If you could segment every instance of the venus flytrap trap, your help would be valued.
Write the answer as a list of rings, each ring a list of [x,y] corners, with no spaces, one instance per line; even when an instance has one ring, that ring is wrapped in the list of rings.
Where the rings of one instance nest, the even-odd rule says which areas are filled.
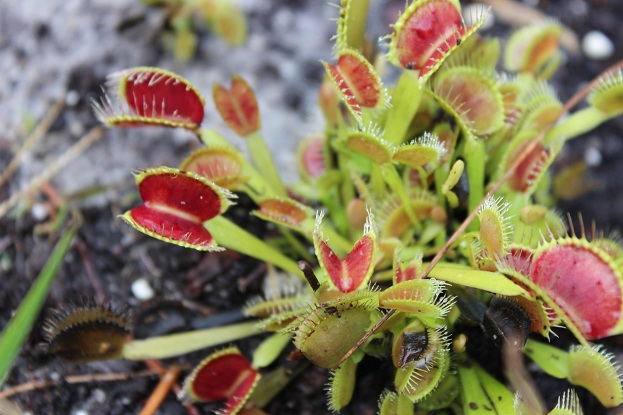
[[[226,401],[223,409],[218,412],[224,415],[237,413],[243,408],[261,377],[258,371],[253,368],[251,364],[236,347],[230,347],[212,354],[201,362],[186,379],[181,399],[196,402]]]
[[[222,327],[132,341],[122,320],[105,309],[65,315],[50,325],[50,349],[62,356],[87,359],[168,357],[262,333],[271,333],[255,351],[252,364],[233,346],[211,354],[188,378],[185,395],[196,400],[227,400],[223,414],[245,413],[268,403],[258,394],[273,396],[290,381],[277,357],[294,347],[291,359],[303,359],[332,372],[327,388],[329,410],[340,411],[353,401],[359,365],[374,365],[377,359],[392,362],[383,369],[393,380],[380,391],[380,415],[407,415],[424,413],[479,414],[582,414],[575,392],[565,391],[555,408],[545,408],[530,381],[508,368],[511,387],[487,373],[471,354],[467,325],[479,325],[490,345],[528,356],[550,374],[587,389],[607,408],[623,404],[623,389],[612,356],[590,342],[623,332],[623,249],[617,240],[595,231],[569,229],[543,195],[548,183],[547,169],[566,141],[623,112],[621,64],[563,105],[547,81],[560,62],[558,25],[548,24],[515,32],[505,51],[505,72],[499,73],[500,41],[477,34],[487,12],[484,8],[473,26],[465,26],[458,0],[414,0],[393,25],[386,57],[367,52],[364,31],[368,2],[341,1],[333,63],[322,62],[328,77],[321,87],[319,102],[327,121],[323,132],[302,141],[298,156],[301,183],[284,185],[260,134],[260,109],[250,85],[235,75],[230,89],[215,85],[212,96],[223,119],[248,145],[252,160],[247,161],[225,138],[202,127],[204,100],[188,80],[156,68],[134,68],[115,75],[120,111],[107,97],[95,110],[108,126],[135,127],[150,125],[187,129],[204,143],[176,168],[160,167],[137,173],[136,180],[142,204],[123,215],[123,219],[141,232],[167,242],[203,251],[233,249],[259,259],[308,281],[291,289],[284,286],[249,301],[242,311],[251,321]],[[256,203],[255,216],[278,225],[290,246],[283,253],[269,240],[258,239],[222,216],[235,198],[233,192],[246,194]],[[565,351],[534,340],[538,336],[548,339],[565,326],[580,343]],[[385,87],[381,71],[385,57],[402,71],[395,86]],[[590,91],[587,108],[571,113],[575,103]],[[104,327],[115,335],[104,336]]]
[[[207,251],[217,251],[222,249],[219,244],[254,256],[294,273],[299,273],[296,263],[248,232],[221,216],[231,204],[230,200],[234,195],[214,184],[203,177],[175,169],[163,168],[149,169],[137,174],[136,181],[143,204],[125,213],[122,217],[124,221],[142,233],[180,246]]]
[[[213,98],[219,113],[228,126],[244,139],[247,144],[253,162],[265,178],[268,183],[279,196],[285,196],[286,192],[271,155],[262,136],[258,132],[261,127],[258,105],[253,91],[243,78],[239,76],[232,76],[232,85],[229,90],[217,84],[213,88]]]

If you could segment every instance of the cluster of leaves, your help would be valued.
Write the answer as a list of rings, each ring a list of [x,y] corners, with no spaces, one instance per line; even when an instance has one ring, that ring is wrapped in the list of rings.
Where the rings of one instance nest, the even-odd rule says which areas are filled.
[[[226,400],[223,414],[242,412],[249,397],[255,405],[275,392],[279,370],[259,376],[292,341],[302,357],[331,371],[327,405],[336,412],[350,403],[357,377],[357,365],[366,357],[392,360],[395,381],[379,399],[379,414],[450,413],[534,414],[548,412],[528,379],[513,369],[507,374],[516,394],[469,359],[461,324],[480,324],[490,339],[514,358],[520,349],[551,375],[589,389],[605,407],[623,403],[623,390],[612,356],[589,342],[623,332],[622,246],[616,239],[594,231],[567,229],[558,212],[548,207],[548,167],[566,141],[623,112],[623,73],[614,71],[591,85],[587,106],[570,114],[571,105],[561,103],[547,81],[560,63],[559,26],[551,22],[517,31],[508,42],[502,65],[504,72],[498,72],[500,42],[477,34],[487,10],[466,27],[456,0],[417,0],[408,5],[393,26],[386,58],[399,69],[395,86],[388,88],[381,82],[386,57],[369,52],[364,35],[368,2],[341,1],[333,63],[324,62],[327,75],[318,97],[326,122],[323,130],[303,141],[298,154],[302,182],[285,186],[262,138],[259,108],[250,85],[235,75],[230,88],[215,85],[212,97],[221,116],[249,147],[250,161],[216,132],[202,128],[204,99],[187,80],[159,68],[132,68],[110,77],[117,89],[117,103],[107,97],[95,108],[103,123],[116,127],[162,126],[188,129],[206,145],[188,156],[178,168],[158,167],[137,173],[136,181],[143,203],[122,215],[127,223],[147,235],[189,248],[208,251],[230,248],[265,261],[308,284],[290,283],[249,302],[244,312],[255,320],[231,326],[138,341],[111,341],[127,337],[128,329],[119,318],[79,310],[62,314],[49,327],[50,350],[76,361],[109,358],[167,357],[262,332],[275,332],[257,350],[251,363],[234,347],[213,353],[193,371],[186,383],[186,398],[201,401]],[[277,225],[289,243],[283,250],[255,237],[222,216],[238,193],[245,193],[258,205],[253,214]],[[567,352],[527,337],[533,333],[547,339],[559,324],[570,330],[580,343]],[[577,395],[570,389],[549,414],[582,414]],[[87,333],[89,348],[79,340]],[[315,257],[310,257],[307,246],[313,245]]]

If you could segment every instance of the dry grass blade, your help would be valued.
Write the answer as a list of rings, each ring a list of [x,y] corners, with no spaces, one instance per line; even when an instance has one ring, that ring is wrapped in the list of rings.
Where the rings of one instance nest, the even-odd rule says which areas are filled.
[[[163,369],[154,370],[151,368],[143,371],[124,373],[108,373],[96,374],[76,375],[68,376],[59,380],[37,380],[10,387],[0,392],[0,400],[8,398],[17,394],[61,385],[65,383],[73,384],[99,382],[122,381],[143,377],[159,375],[163,374]],[[179,370],[188,369],[185,365]],[[0,414],[2,412],[0,405]]]
[[[15,206],[20,199],[26,195],[38,189],[44,183],[48,181],[75,158],[81,154],[94,143],[104,136],[102,127],[95,127],[90,131],[52,163],[41,173],[30,181],[25,187],[13,195],[7,200],[0,205],[0,218],[4,216],[11,208]]]
[[[61,99],[57,101],[48,111],[40,122],[27,138],[24,143],[14,156],[9,164],[0,176],[0,188],[5,185],[8,179],[13,173],[24,155],[31,148],[39,141],[43,138],[64,107],[64,100]]]

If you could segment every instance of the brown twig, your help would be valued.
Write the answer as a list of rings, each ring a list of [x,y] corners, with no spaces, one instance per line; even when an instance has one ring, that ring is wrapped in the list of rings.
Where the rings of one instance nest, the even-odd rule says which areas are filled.
[[[4,185],[8,179],[14,172],[25,153],[37,143],[47,132],[53,123],[60,114],[64,106],[64,100],[60,99],[54,103],[52,107],[48,111],[43,118],[27,138],[24,143],[14,156],[9,164],[0,176],[0,188]]]
[[[68,376],[60,380],[37,380],[11,387],[0,392],[0,399],[5,399],[17,394],[51,387],[61,385],[65,383],[74,384],[96,382],[129,380],[137,378],[158,375],[162,373],[161,371],[156,371],[150,369],[142,371],[127,373],[116,373],[94,374],[78,375]]]
[[[159,360],[153,359],[149,359],[145,361],[146,366],[151,370],[155,371],[159,371],[159,373],[166,373],[167,371]],[[173,381],[169,386],[167,390],[158,392],[162,394],[163,399],[168,390],[172,389],[175,394],[179,395],[182,390],[181,386]],[[189,403],[184,403],[185,408],[190,415],[200,415],[200,414],[196,407]],[[182,370],[186,368],[178,366]],[[156,393],[156,389],[152,395],[152,396]],[[147,415],[142,413],[141,413],[141,415]]]
[[[524,356],[520,348],[512,346],[513,339],[511,338],[503,344],[502,354],[504,365],[504,370],[506,377],[514,388],[528,409],[530,414],[546,414],[546,405],[534,381],[526,369]],[[522,343],[518,341],[518,344]]]
[[[41,192],[46,196],[50,203],[53,208],[58,208],[63,204],[63,200],[56,189],[52,184],[48,183],[43,183],[40,188]]]
[[[80,238],[76,238],[76,247],[83,261],[87,275],[93,287],[96,296],[97,304],[104,304],[106,299],[106,295],[103,289],[100,281],[93,268],[92,263],[90,260],[89,254],[85,244]]]
[[[161,405],[167,395],[171,390],[182,370],[176,365],[171,365],[161,376],[160,381],[148,399],[140,413],[140,415],[153,415]]]
[[[297,263],[299,268],[303,273],[303,274],[310,286],[314,292],[320,288],[320,284],[311,266],[308,262],[302,260]]]
[[[546,134],[553,127],[553,123],[543,128],[535,138],[531,140],[500,179],[494,184],[476,207],[472,211],[461,224],[431,261],[425,270],[421,278],[426,278],[441,259],[450,248],[463,233],[475,218],[488,196],[494,194],[512,175],[519,166],[542,141]],[[600,81],[604,77],[611,73],[623,68],[623,60],[608,68],[592,81],[573,96],[564,104],[561,116],[570,110],[589,94]],[[347,359],[373,335],[379,327],[389,319],[394,314],[396,310],[392,309],[385,314],[344,356],[335,367],[340,365]]]
[[[24,196],[38,189],[44,183],[48,181],[77,156],[83,153],[86,149],[103,136],[103,129],[100,127],[96,127],[91,130],[76,143],[61,155],[54,161],[40,174],[34,178],[23,188],[14,194],[7,200],[0,204],[0,217],[2,217]]]

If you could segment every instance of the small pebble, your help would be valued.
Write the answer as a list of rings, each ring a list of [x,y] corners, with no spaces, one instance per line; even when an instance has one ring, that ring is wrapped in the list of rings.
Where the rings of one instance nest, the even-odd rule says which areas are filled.
[[[80,100],[80,96],[78,92],[74,90],[69,90],[71,91],[68,91],[65,97],[65,102],[67,106],[72,107],[76,106]]]
[[[34,203],[31,209],[31,214],[33,218],[37,221],[41,221],[48,217],[48,210],[44,204],[40,203]]]
[[[104,403],[106,399],[106,393],[101,389],[96,389],[93,391],[93,395],[95,399],[98,403]]]
[[[131,291],[135,298],[140,300],[145,301],[149,300],[154,297],[154,291],[147,279],[143,278],[139,278],[132,283],[131,287]]]
[[[592,167],[597,166],[601,164],[603,158],[601,153],[599,149],[595,147],[588,147],[585,151],[584,155],[584,159],[587,165]]]
[[[72,135],[76,137],[78,137],[84,134],[85,130],[84,124],[77,120],[72,122],[69,126],[69,130]]]
[[[474,3],[463,7],[462,14],[466,25],[470,26],[476,23],[482,16],[488,6],[484,4],[480,3]],[[486,30],[491,28],[495,24],[495,19],[492,11],[489,11],[486,16],[485,20],[479,30]]]
[[[74,412],[74,415],[89,415],[88,411],[84,410],[76,410],[78,411]]]
[[[598,60],[606,59],[612,56],[614,52],[614,44],[605,34],[599,31],[590,31],[582,38],[582,48],[584,55],[591,59]]]

